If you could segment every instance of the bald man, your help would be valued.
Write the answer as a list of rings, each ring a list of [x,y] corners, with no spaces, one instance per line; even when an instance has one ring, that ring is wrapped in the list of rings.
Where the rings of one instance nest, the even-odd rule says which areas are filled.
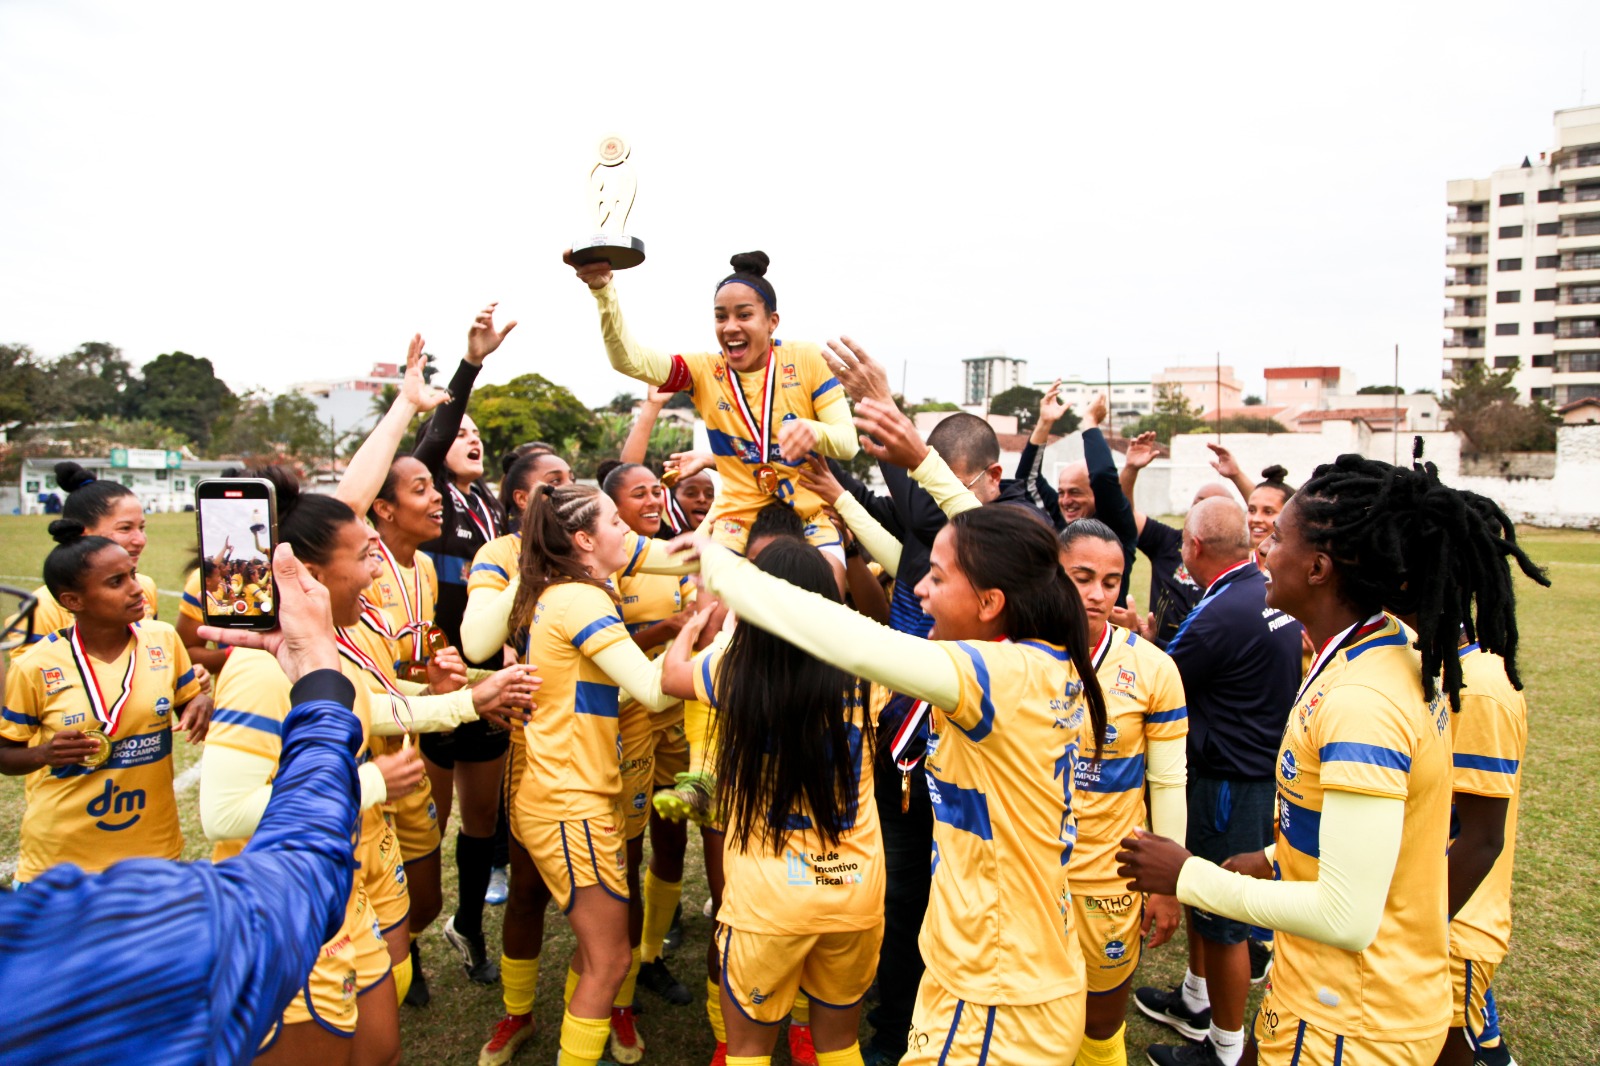
[[[1277,749],[1300,681],[1302,628],[1297,620],[1265,604],[1265,579],[1253,561],[1245,510],[1231,496],[1202,499],[1189,511],[1182,534],[1182,560],[1188,572],[1205,592],[1165,649],[1179,668],[1188,706],[1188,850],[1219,863],[1238,853],[1260,850],[1272,842]],[[1182,985],[1173,989],[1140,988],[1134,997],[1141,1012],[1193,1040],[1208,1039],[1223,1063],[1235,1062],[1242,1048],[1245,1004],[1251,982],[1247,924],[1197,910],[1190,912],[1190,968]]]

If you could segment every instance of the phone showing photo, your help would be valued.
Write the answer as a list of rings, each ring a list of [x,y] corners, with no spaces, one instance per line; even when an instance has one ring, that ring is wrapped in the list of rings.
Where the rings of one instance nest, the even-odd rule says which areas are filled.
[[[196,487],[196,511],[201,557],[202,609],[206,626],[268,631],[277,628],[277,597],[270,564],[277,537],[275,496],[272,484],[263,478],[219,478],[200,481]]]

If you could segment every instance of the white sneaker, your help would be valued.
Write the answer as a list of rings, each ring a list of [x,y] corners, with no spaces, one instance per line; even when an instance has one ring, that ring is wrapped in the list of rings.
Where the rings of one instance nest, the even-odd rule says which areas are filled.
[[[490,905],[502,905],[506,903],[509,895],[507,871],[505,867],[494,867],[491,872],[491,877],[485,895],[485,902]]]

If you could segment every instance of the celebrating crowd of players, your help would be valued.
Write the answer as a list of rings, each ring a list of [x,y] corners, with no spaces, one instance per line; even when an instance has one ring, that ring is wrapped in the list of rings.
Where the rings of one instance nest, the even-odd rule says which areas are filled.
[[[1508,1062],[1490,991],[1510,933],[1510,873],[1527,713],[1520,692],[1512,566],[1544,582],[1492,501],[1442,485],[1434,469],[1339,456],[1296,491],[1278,467],[1253,486],[1224,449],[1179,531],[1132,507],[1133,484],[1155,447],[1138,437],[1119,472],[1096,403],[1086,412],[1082,461],[1045,480],[1042,450],[1063,407],[1052,389],[1013,479],[984,420],[955,413],[923,440],[895,405],[882,371],[857,344],[784,342],[766,255],[746,253],[714,290],[715,351],[667,356],[633,340],[607,263],[572,264],[594,297],[610,363],[650,389],[639,424],[594,488],[544,444],[503,456],[494,491],[468,402],[483,362],[514,328],[481,311],[447,390],[426,386],[414,337],[403,389],[330,496],[308,492],[281,466],[251,472],[273,481],[286,564],[326,601],[346,693],[319,681],[321,712],[356,720],[352,865],[326,914],[294,916],[325,934],[307,973],[301,952],[240,959],[264,971],[239,997],[225,1059],[368,1066],[400,1060],[400,1005],[429,999],[416,939],[443,911],[441,843],[453,812],[458,906],[442,929],[472,981],[500,986],[505,1012],[478,1052],[481,1066],[508,1063],[545,1017],[534,1004],[548,905],[554,901],[576,935],[559,1025],[561,1063],[638,1062],[648,1054],[634,1011],[638,985],[681,1007],[696,998],[663,961],[682,886],[688,822],[699,825],[718,928],[704,960],[711,1063],[767,1064],[785,1022],[793,1062],[1125,1064],[1124,1019],[1131,1005],[1185,1039],[1148,1049],[1153,1064]],[[14,908],[69,885],[62,863],[94,874],[129,858],[178,859],[182,849],[171,757],[174,728],[205,744],[198,811],[219,872],[284,844],[296,739],[314,729],[281,644],[204,627],[203,614],[272,609],[264,562],[197,559],[176,631],[155,618],[155,586],[136,569],[146,534],[137,496],[63,463],[65,502],[26,646],[11,655],[0,722],[0,772],[28,776]],[[653,417],[675,392],[689,393],[712,444],[657,471],[641,465]],[[1177,988],[1134,987],[1140,955],[1186,925],[1190,967]],[[509,897],[498,957],[483,935],[483,905],[495,867],[510,867]],[[0,1038],[6,1057],[69,1062],[38,1028]],[[199,1061],[211,1052],[151,1033],[149,1061]],[[842,464],[863,448],[879,462],[883,492],[855,480]],[[1147,613],[1127,593],[1137,552],[1152,562]],[[862,1002],[876,983],[872,1041],[858,1046]],[[1245,1000],[1262,977],[1271,983],[1247,1035]],[[420,415],[414,450],[399,445]]]

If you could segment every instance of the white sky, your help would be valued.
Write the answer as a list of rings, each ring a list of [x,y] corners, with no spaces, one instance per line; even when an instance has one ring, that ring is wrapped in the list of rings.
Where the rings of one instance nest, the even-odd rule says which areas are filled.
[[[401,358],[414,330],[451,366],[476,308],[491,298],[522,324],[484,371],[488,382],[536,369],[596,404],[631,386],[606,366],[591,300],[559,260],[560,249],[593,229],[584,187],[599,138],[616,131],[630,140],[640,193],[627,230],[645,241],[649,259],[619,282],[631,326],[643,342],[674,351],[711,348],[711,293],[734,251],[769,252],[787,338],[818,340],[849,333],[899,374],[909,364],[908,396],[959,399],[961,358],[999,347],[1046,374],[1141,376],[1168,364],[1209,362],[1218,349],[1257,393],[1264,365],[1342,363],[1366,384],[1388,381],[1396,341],[1407,388],[1438,385],[1446,179],[1479,176],[1550,147],[1552,111],[1579,105],[1588,42],[1588,103],[1600,101],[1600,3],[1080,4],[689,3],[269,4],[0,0],[0,338],[53,356],[89,339],[117,343],[136,365],[175,348],[210,358],[235,389],[348,373]]]

